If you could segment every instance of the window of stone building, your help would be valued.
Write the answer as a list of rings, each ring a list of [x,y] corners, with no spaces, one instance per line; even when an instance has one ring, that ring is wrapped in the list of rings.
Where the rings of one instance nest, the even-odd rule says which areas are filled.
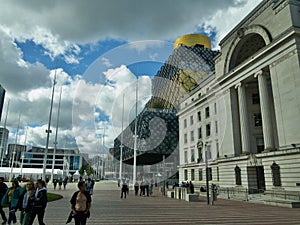
[[[193,125],[194,121],[193,120],[193,115],[191,115],[190,118],[190,125]]]
[[[187,137],[187,133],[185,133],[184,136],[184,143],[186,144],[188,141]]]
[[[235,168],[235,179],[236,185],[241,185],[242,184],[241,179],[241,170],[237,165]]]
[[[198,173],[199,171],[199,181],[202,181],[203,179],[203,173],[202,169],[199,169]]]
[[[188,152],[186,151],[184,151],[184,162],[187,163],[188,163]]]
[[[202,94],[200,92],[198,95],[198,98],[201,98]]]
[[[193,148],[191,151],[191,162],[195,162],[195,152]]]
[[[206,127],[206,137],[209,137],[211,134],[211,129],[210,124],[207,124]]]
[[[216,135],[218,132],[218,123],[219,122],[215,121],[215,129]]]
[[[258,93],[253,93],[252,96],[252,104],[260,104],[260,98]]]
[[[211,159],[212,158],[211,145],[207,145],[206,148],[207,155],[207,159]]]
[[[201,111],[198,111],[197,116],[198,114],[198,121],[201,121]]]
[[[262,120],[261,113],[254,113],[253,117],[254,119],[254,126],[257,127],[261,127],[262,125]]]
[[[184,171],[184,180],[188,180],[188,170],[186,168]]]
[[[191,180],[194,181],[195,179],[195,170],[193,169],[191,169]]]
[[[187,121],[188,120],[184,119],[184,128],[188,127],[187,126]]]
[[[217,181],[219,181],[219,167],[215,168],[217,169]]]
[[[272,166],[271,164],[272,176],[273,186],[281,186],[281,179],[280,170],[280,166],[274,162],[273,162]]]
[[[198,151],[198,158],[197,162],[200,163],[201,162],[203,157],[202,156],[202,148],[199,148]]]
[[[205,117],[208,118],[209,118],[210,114],[209,106],[205,108]]]
[[[191,142],[195,141],[194,140],[194,131],[191,131]]]
[[[217,105],[218,104],[214,103],[214,113],[217,114]]]
[[[210,166],[208,169],[208,180],[211,181],[212,179],[212,169]]]
[[[200,126],[198,129],[198,139],[202,139],[202,128]]]

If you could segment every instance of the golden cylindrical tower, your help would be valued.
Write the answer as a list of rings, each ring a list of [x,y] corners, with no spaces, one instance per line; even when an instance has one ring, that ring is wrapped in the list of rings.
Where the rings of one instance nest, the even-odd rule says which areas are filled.
[[[190,47],[193,47],[198,44],[198,45],[202,45],[205,47],[203,48],[211,49],[211,43],[209,37],[206,36],[201,34],[189,34],[182,36],[176,39],[174,43],[174,48],[175,50],[178,46],[182,45]]]

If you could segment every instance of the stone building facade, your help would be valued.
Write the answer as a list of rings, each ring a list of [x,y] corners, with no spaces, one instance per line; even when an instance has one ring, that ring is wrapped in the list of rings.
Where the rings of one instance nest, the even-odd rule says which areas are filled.
[[[209,179],[211,183],[215,183],[222,187],[231,187],[243,189],[247,189],[251,192],[273,190],[300,191],[300,136],[299,132],[300,124],[300,58],[300,2],[295,0],[267,0],[262,2],[220,41],[220,52],[215,58],[215,71],[200,82],[199,86],[186,96],[181,102],[177,113],[179,120],[179,152],[180,156],[179,175],[179,180],[192,180],[199,185],[205,185],[205,151],[207,155]]]

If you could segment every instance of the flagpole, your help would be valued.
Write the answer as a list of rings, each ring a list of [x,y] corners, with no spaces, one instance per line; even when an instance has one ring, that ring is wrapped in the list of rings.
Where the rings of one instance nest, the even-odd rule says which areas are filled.
[[[14,148],[12,156],[11,165],[10,180],[9,178],[10,182],[12,179],[13,171],[14,163],[16,152],[16,147],[17,143],[18,135],[20,124],[21,113],[19,114],[18,125],[16,133]]]
[[[52,114],[53,103],[54,95],[56,80],[56,70],[55,68],[55,73],[53,82],[52,93],[50,107],[49,118],[48,125],[48,129],[46,131],[47,135],[45,151],[44,153],[43,168],[42,179],[45,180],[46,171],[47,163],[47,159],[49,143],[50,134],[52,131],[50,130]]]
[[[26,149],[26,145],[27,135],[27,131],[28,127],[26,127],[25,135],[24,146],[22,153],[21,167],[20,174],[22,178],[23,176],[23,168],[24,160]]]
[[[58,141],[57,143],[58,127],[59,123],[60,111],[61,102],[62,90],[62,86],[60,90],[59,102],[57,116],[56,131],[55,136],[54,147],[53,154],[52,165],[52,169],[50,181],[53,182],[55,160],[56,153],[57,147]]]
[[[123,152],[123,131],[124,115],[124,100],[125,94],[123,94],[122,110],[122,122],[121,137],[120,153],[120,162],[119,177],[120,181],[122,178],[122,168]]]

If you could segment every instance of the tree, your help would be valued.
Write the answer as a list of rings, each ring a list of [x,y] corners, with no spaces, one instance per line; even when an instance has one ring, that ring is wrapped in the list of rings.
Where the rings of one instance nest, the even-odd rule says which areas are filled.
[[[87,165],[86,172],[89,177],[91,174],[94,174],[94,172],[93,168],[89,165]]]
[[[82,166],[79,170],[80,177],[81,176],[85,175],[84,174],[85,168]]]

